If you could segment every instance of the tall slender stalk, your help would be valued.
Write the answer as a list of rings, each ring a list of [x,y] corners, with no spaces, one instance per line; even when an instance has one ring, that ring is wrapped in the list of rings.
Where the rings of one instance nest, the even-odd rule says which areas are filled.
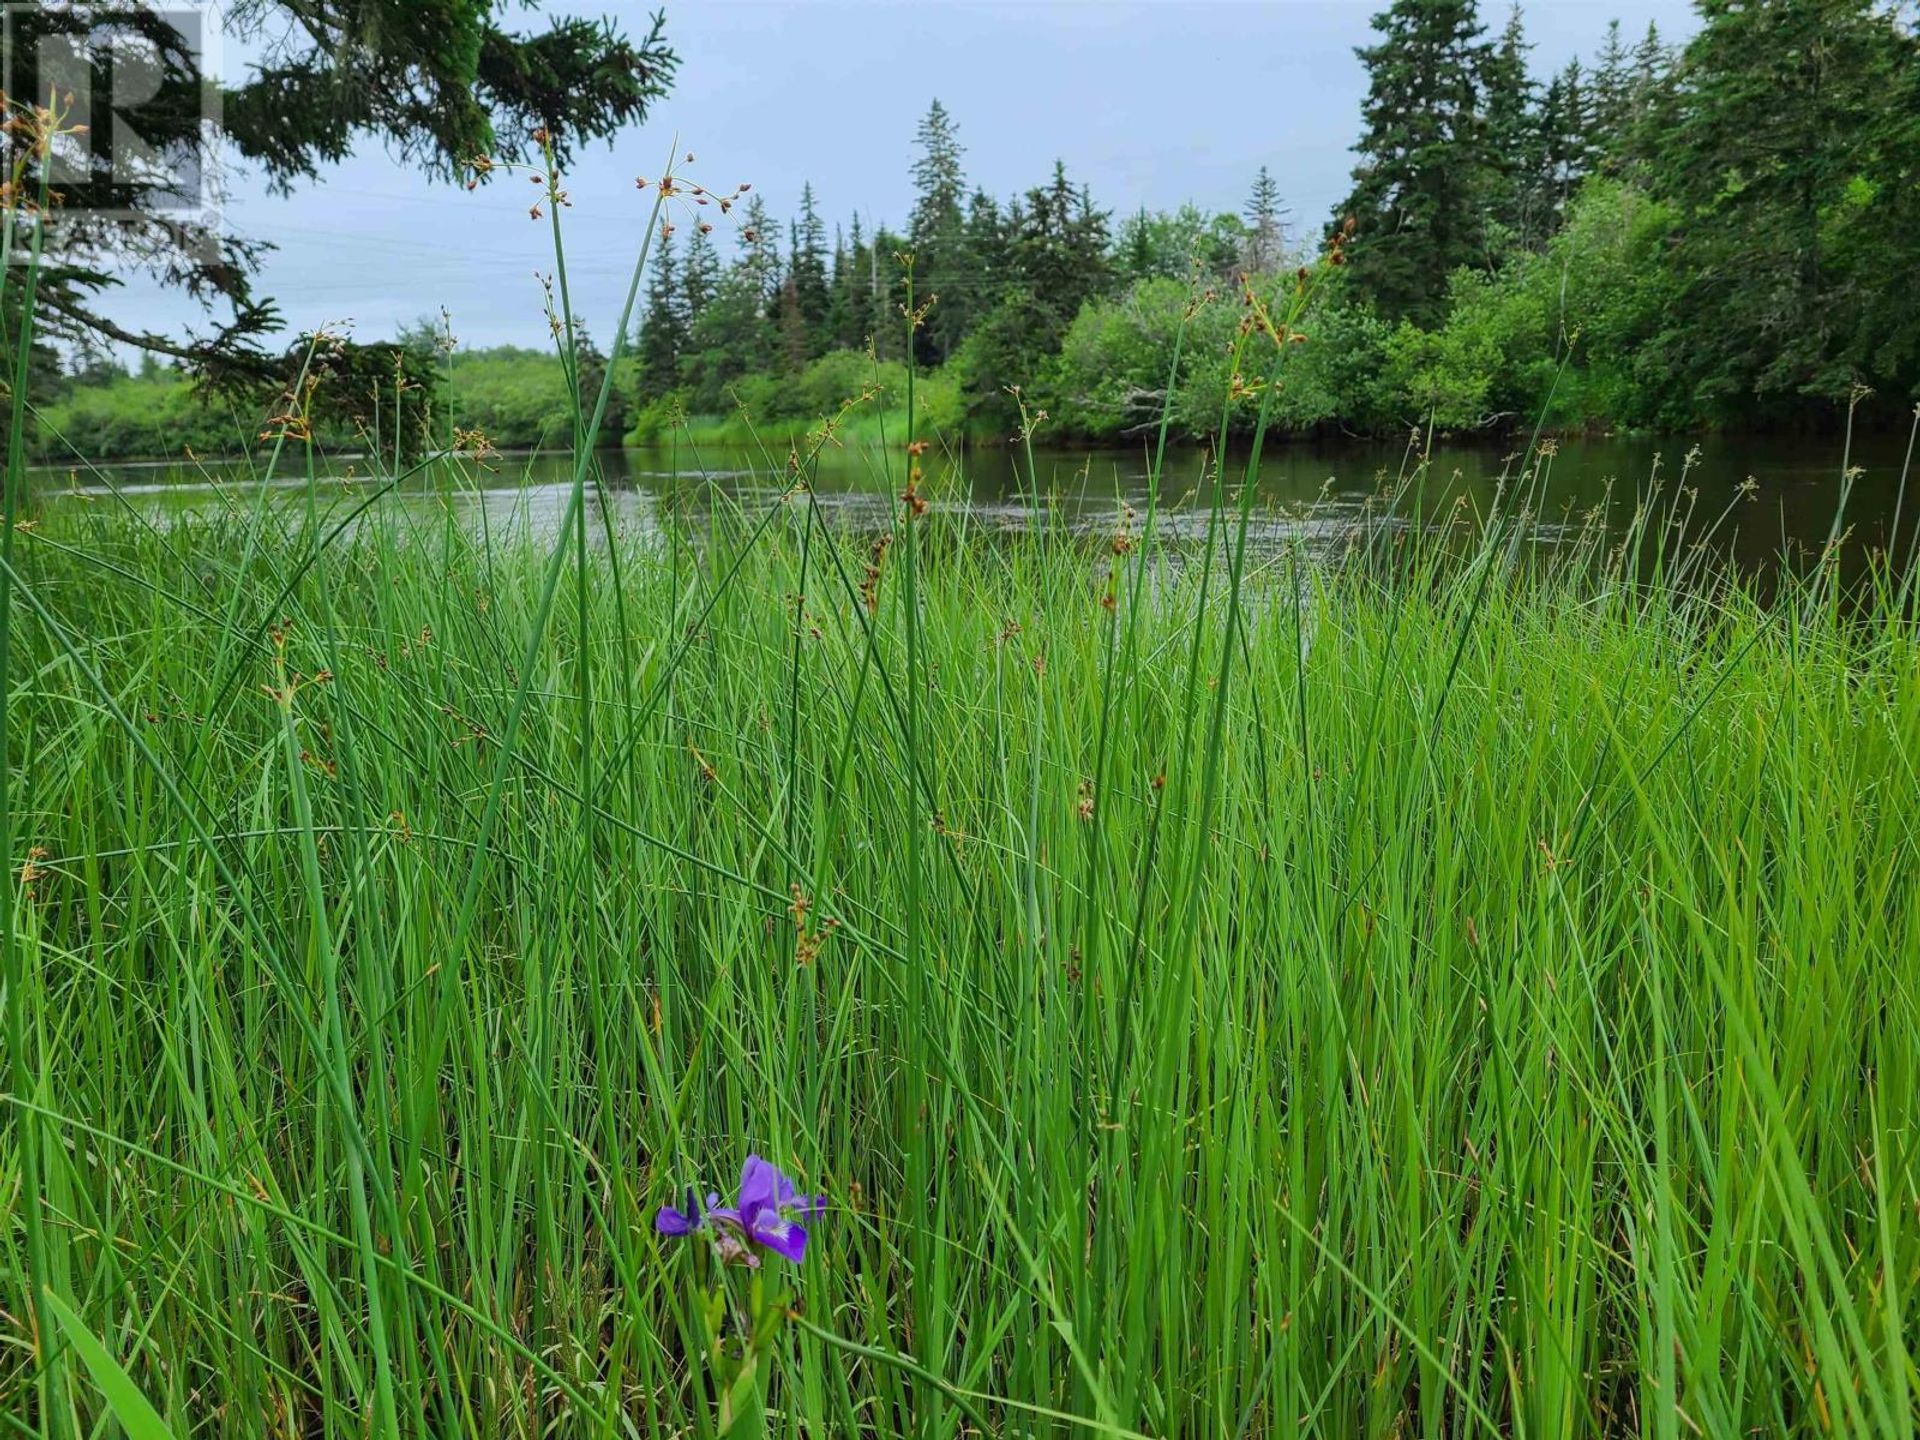
[[[35,324],[35,305],[43,247],[47,183],[43,164],[36,206],[30,211],[11,209],[0,213],[0,299],[9,283],[19,284],[18,330],[9,359],[6,476],[0,516],[0,863],[6,864],[8,893],[0,900],[0,989],[4,989],[4,1024],[10,1089],[22,1097],[40,1093],[40,1078],[30,1065],[26,1014],[31,992],[24,949],[18,935],[14,861],[16,833],[13,775],[15,714],[12,640],[16,534],[27,484],[24,438]],[[25,1309],[29,1318],[39,1421],[55,1440],[69,1433],[60,1349],[46,1295],[53,1281],[42,1200],[45,1195],[41,1124],[37,1116],[22,1114],[14,1118],[19,1133],[27,1264]],[[30,237],[24,279],[13,282],[16,233],[24,223]]]

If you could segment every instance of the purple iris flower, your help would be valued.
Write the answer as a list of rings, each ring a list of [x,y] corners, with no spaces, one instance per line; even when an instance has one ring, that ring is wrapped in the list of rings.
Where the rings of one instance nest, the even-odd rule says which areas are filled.
[[[662,1206],[656,1216],[655,1228],[658,1234],[675,1237],[684,1237],[701,1228],[705,1219],[693,1189],[689,1187],[686,1193],[686,1211],[670,1206]]]
[[[825,1211],[826,1196],[799,1194],[791,1179],[757,1154],[749,1154],[742,1168],[737,1204],[721,1207],[718,1194],[710,1195],[703,1213],[689,1190],[686,1210],[664,1205],[656,1216],[655,1231],[666,1236],[687,1236],[711,1223],[718,1233],[716,1242],[723,1260],[757,1266],[761,1249],[798,1264],[803,1258],[809,1233],[799,1220]]]

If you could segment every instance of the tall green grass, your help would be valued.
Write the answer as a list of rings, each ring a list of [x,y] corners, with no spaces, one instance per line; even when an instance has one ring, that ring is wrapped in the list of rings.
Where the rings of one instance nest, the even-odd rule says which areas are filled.
[[[690,1182],[721,1188],[753,1147],[831,1196],[797,1284],[803,1315],[768,1397],[778,1435],[1289,1436],[1913,1434],[1920,1251],[1919,646],[1891,571],[1843,598],[1827,565],[1768,597],[1714,568],[1680,491],[1647,491],[1629,532],[1547,550],[1533,518],[1553,508],[1550,455],[1522,463],[1500,513],[1426,525],[1451,499],[1417,459],[1343,544],[1268,546],[1238,465],[1159,453],[1158,488],[1211,497],[1199,510],[988,542],[961,512],[899,510],[890,547],[830,526],[807,487],[809,455],[772,457],[785,496],[623,533],[594,498],[595,396],[576,396],[582,458],[557,527],[506,527],[326,488],[156,524],[132,506],[67,504],[5,537],[6,1088],[0,1123],[0,1419],[17,1434],[111,1435],[123,1376],[177,1436],[678,1436],[710,1433],[674,1256],[650,1222]],[[920,488],[958,486],[933,452]]]

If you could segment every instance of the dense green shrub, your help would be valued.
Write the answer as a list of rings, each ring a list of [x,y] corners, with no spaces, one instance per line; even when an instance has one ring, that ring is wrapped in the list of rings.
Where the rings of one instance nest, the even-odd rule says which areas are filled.
[[[899,360],[880,360],[854,349],[832,350],[793,373],[759,373],[743,376],[728,388],[734,408],[718,415],[693,412],[694,394],[682,391],[651,401],[639,410],[626,440],[637,445],[660,444],[679,434],[714,443],[749,443],[756,439],[786,438],[841,416],[836,432],[842,440],[876,438],[883,432],[904,434],[907,367]],[[915,376],[915,390],[921,433],[959,433],[965,418],[956,381],[947,369]]]
[[[160,368],[144,375],[115,377],[109,384],[71,385],[61,397],[41,408],[35,429],[36,451],[47,462],[60,463],[71,458],[178,458],[188,450],[203,455],[228,453],[251,446],[264,416],[242,412],[237,405],[201,399],[189,378]]]
[[[526,449],[566,443],[572,438],[573,410],[564,368],[555,352],[508,346],[457,354],[452,361],[450,402],[455,423],[465,428],[482,430],[496,448]]]
[[[1060,430],[1078,437],[1113,441],[1158,427],[1177,343],[1184,326],[1180,367],[1169,412],[1172,433],[1186,438],[1216,431],[1229,382],[1230,347],[1246,310],[1243,294],[1227,286],[1196,292],[1194,284],[1149,278],[1114,299],[1089,302],[1070,327],[1057,362],[1047,373],[1048,399]],[[1387,328],[1368,312],[1347,302],[1337,279],[1317,299],[1302,328],[1307,337],[1267,370],[1279,387],[1269,407],[1269,429],[1304,433],[1338,422],[1371,426],[1388,418],[1389,409],[1376,381]],[[1258,296],[1275,314],[1285,309],[1294,281],[1271,278],[1259,283]],[[1243,434],[1255,426],[1260,402],[1245,394],[1230,407],[1229,428]]]
[[[1450,280],[1447,320],[1431,332],[1404,321],[1387,341],[1382,385],[1417,417],[1450,429],[1543,422],[1559,429],[1687,423],[1694,418],[1687,394],[1675,392],[1671,309],[1677,293],[1671,269],[1662,263],[1674,212],[1623,183],[1596,179],[1585,186],[1571,208],[1566,224],[1541,253],[1516,255],[1498,274],[1462,268]]]

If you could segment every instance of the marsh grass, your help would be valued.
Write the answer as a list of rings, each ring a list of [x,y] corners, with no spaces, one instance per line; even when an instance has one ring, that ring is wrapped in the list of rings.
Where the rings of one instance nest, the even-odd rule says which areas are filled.
[[[578,397],[580,464],[556,540],[323,488],[158,527],[109,500],[6,533],[7,1090],[0,1116],[0,1417],[18,1434],[111,1434],[107,1401],[34,1298],[52,1291],[180,1435],[684,1436],[710,1430],[675,1267],[650,1218],[691,1183],[720,1187],[754,1147],[832,1197],[798,1282],[804,1315],[769,1397],[776,1434],[1226,1436],[1912,1434],[1920,1223],[1920,909],[1914,893],[1920,650],[1890,569],[1844,597],[1824,564],[1769,598],[1715,567],[1677,487],[1644,495],[1631,533],[1550,550],[1532,543],[1552,500],[1551,457],[1529,448],[1501,510],[1439,526],[1403,522],[1451,507],[1417,455],[1344,547],[1250,550],[1251,487],[1159,447],[1155,493],[1200,492],[1178,546],[1158,504],[1094,542],[1055,531],[979,545],[964,513],[900,506],[890,547],[828,524],[807,487],[809,454],[768,457],[783,494],[624,534],[593,501],[594,396]],[[960,486],[932,449],[925,488]]]

